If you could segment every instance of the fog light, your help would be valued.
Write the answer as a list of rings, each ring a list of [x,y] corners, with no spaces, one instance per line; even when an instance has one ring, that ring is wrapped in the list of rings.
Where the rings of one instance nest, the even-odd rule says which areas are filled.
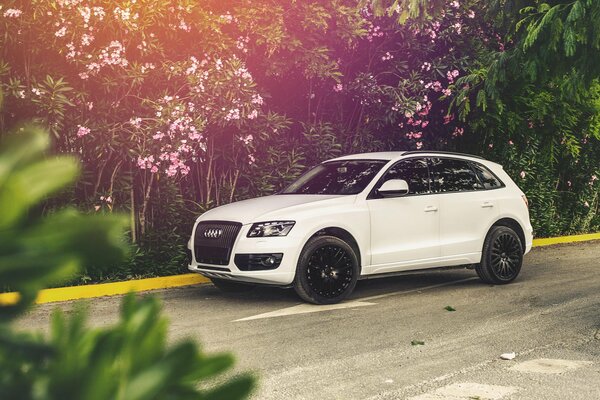
[[[273,253],[269,254],[236,254],[234,260],[236,266],[242,271],[272,270],[278,268],[281,263],[283,255],[282,253]]]
[[[269,256],[269,257],[263,259],[262,262],[263,265],[268,267],[272,267],[277,262],[275,258],[273,256]]]

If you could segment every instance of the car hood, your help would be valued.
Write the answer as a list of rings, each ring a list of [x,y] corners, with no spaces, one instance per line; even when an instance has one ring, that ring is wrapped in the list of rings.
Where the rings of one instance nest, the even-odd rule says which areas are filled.
[[[356,198],[352,195],[300,195],[287,194],[283,195],[273,195],[240,201],[221,206],[208,211],[199,217],[199,221],[206,220],[235,221],[244,224],[255,222],[262,222],[272,216],[275,218],[293,218],[293,215],[280,215],[286,211],[293,212],[297,210],[304,210],[309,207],[319,207],[325,203],[329,205],[333,202],[345,202]]]

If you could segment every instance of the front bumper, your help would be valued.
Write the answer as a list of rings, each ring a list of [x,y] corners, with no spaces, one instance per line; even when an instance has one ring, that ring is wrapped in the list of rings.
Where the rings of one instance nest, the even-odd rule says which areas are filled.
[[[197,262],[194,247],[194,235],[196,231],[195,226],[188,246],[190,257],[188,269],[193,272],[199,273],[209,278],[227,279],[237,281],[252,283],[286,286],[290,285],[294,280],[297,262],[299,255],[299,238],[294,237],[294,229],[285,237],[250,238],[246,236],[252,224],[247,224],[242,226],[232,248],[229,263],[225,265],[202,264]],[[275,269],[252,271],[242,271],[235,263],[235,256],[241,254],[270,254],[275,254],[279,253],[283,254],[280,265]]]

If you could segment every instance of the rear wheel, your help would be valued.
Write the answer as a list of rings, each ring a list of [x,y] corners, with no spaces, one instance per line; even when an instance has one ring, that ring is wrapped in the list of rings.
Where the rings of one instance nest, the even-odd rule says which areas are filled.
[[[523,249],[521,241],[515,231],[508,227],[504,226],[494,226],[488,234],[484,243],[482,258],[481,263],[476,266],[476,271],[481,280],[487,283],[496,284],[504,284],[512,282],[518,275],[521,269],[523,258]]]
[[[215,278],[211,278],[212,283],[219,289],[224,292],[231,293],[235,293],[244,292],[252,290],[255,286],[251,284],[242,283],[234,281]]]
[[[299,258],[294,285],[294,289],[303,300],[316,304],[331,304],[339,302],[348,296],[354,290],[360,271],[357,256],[352,247],[339,238],[331,236],[318,236],[309,240],[305,246]]]

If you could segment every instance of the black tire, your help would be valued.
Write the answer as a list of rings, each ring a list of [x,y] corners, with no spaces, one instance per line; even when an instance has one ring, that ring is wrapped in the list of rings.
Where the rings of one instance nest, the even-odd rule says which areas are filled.
[[[350,245],[337,237],[329,236],[317,236],[309,240],[302,251],[298,262],[294,284],[295,291],[305,301],[316,304],[336,304],[345,298],[354,290],[360,271],[357,255]]]
[[[212,283],[220,290],[227,293],[237,293],[246,292],[251,290],[255,288],[255,286],[251,284],[222,279],[215,278],[211,278]]]
[[[482,281],[491,284],[506,284],[512,282],[518,275],[521,269],[523,261],[523,246],[519,237],[513,229],[505,226],[495,226],[490,229],[484,243],[481,263],[476,266],[476,272]]]

